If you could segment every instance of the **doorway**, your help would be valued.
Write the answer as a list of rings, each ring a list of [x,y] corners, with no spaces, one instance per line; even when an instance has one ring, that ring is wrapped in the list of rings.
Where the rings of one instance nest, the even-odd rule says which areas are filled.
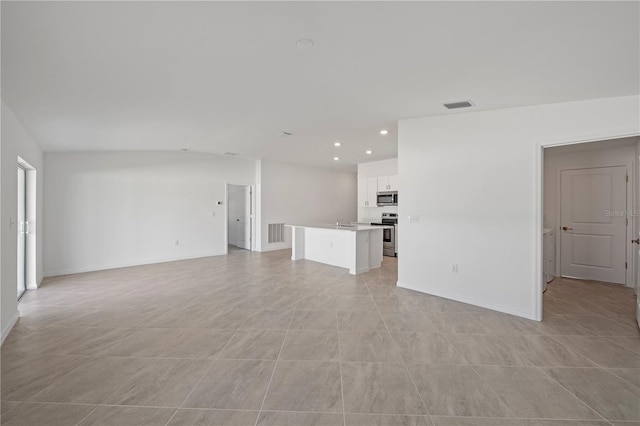
[[[601,289],[614,288],[611,284],[623,287],[635,287],[637,270],[637,247],[632,240],[639,226],[637,212],[637,206],[640,201],[635,188],[640,177],[637,173],[637,159],[640,152],[640,137],[623,138],[543,148],[543,230],[552,233],[555,247],[553,274],[556,278],[548,286],[558,288],[572,282],[578,289],[581,283],[600,283]],[[552,295],[545,293],[543,300],[545,313],[547,302],[565,303],[556,299],[562,292],[557,291]],[[548,265],[547,236],[545,236],[542,253],[543,264]],[[549,270],[544,268],[543,277]]]
[[[18,164],[17,173],[17,225],[18,229],[17,244],[17,296],[18,300],[22,297],[26,290],[26,286],[27,264],[26,260],[27,256],[27,245],[28,225],[26,213],[27,205],[27,186],[26,169]]]
[[[227,241],[228,253],[240,251],[251,251],[253,248],[253,239],[254,227],[253,220],[254,216],[253,187],[250,185],[243,185],[227,184]]]
[[[16,201],[17,207],[16,214],[17,242],[16,240],[17,256],[17,261],[16,265],[17,269],[17,299],[20,299],[28,289],[37,289],[36,270],[36,237],[35,233],[36,219],[36,170],[20,157],[18,157],[17,166],[17,188]]]

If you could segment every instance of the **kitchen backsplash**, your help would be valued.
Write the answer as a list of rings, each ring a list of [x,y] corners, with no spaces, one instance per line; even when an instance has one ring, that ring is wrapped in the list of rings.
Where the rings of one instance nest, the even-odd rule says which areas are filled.
[[[362,223],[379,222],[380,223],[382,212],[397,213],[398,206],[387,206],[385,207],[374,207],[364,208],[362,207],[358,208],[358,222]]]

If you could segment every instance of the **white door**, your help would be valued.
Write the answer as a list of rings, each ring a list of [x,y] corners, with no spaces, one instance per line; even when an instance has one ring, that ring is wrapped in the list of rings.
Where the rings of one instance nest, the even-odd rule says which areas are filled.
[[[28,229],[28,224],[26,218],[26,171],[22,167],[18,167],[17,174],[18,181],[17,220],[18,233],[17,244],[17,295],[18,299],[23,295],[26,290],[26,240]]]
[[[242,189],[242,198],[241,209],[239,209],[239,214],[237,222],[238,225],[237,234],[238,247],[244,249],[251,250],[251,186],[244,186]]]
[[[626,196],[627,174],[625,166],[609,167],[561,171],[561,221],[560,228],[561,240],[561,276],[623,284],[626,282],[626,245],[627,207]]]

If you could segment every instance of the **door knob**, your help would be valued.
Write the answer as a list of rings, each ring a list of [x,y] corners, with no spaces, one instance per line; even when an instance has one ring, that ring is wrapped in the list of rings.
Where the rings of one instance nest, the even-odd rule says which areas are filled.
[[[639,244],[640,246],[640,238],[633,240],[631,240],[631,243]]]
[[[562,229],[564,231],[571,231],[574,229],[566,226],[563,226]]]

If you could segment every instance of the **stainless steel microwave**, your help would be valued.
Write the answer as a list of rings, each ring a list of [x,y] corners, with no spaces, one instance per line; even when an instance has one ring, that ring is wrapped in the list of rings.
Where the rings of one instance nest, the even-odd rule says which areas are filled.
[[[377,206],[398,206],[398,195],[397,191],[390,191],[386,192],[377,192]]]

